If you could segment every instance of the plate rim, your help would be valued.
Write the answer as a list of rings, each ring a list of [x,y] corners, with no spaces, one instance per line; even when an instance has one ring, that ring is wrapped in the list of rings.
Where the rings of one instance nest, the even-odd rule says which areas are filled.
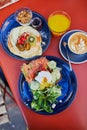
[[[61,42],[66,35],[72,32],[74,33],[75,32],[82,32],[87,34],[87,32],[86,32],[82,30],[77,29],[73,29],[67,32],[60,38],[59,45],[59,49],[60,53],[65,60],[68,61],[68,60],[64,54],[62,52],[61,46],[62,42]],[[86,63],[87,62],[86,58],[84,61],[79,62],[75,62],[71,60],[71,63],[75,64],[79,64]],[[85,52],[85,54],[86,54],[86,53]]]

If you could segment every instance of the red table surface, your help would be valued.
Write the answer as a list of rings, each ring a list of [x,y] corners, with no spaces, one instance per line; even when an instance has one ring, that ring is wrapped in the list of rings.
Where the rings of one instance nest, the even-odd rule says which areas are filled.
[[[34,112],[30,110],[25,106],[21,100],[18,90],[18,83],[20,72],[20,67],[23,63],[24,61],[17,60],[8,55],[4,50],[0,43],[0,66],[1,66],[3,70],[7,80],[15,98],[20,109],[26,122],[30,129],[31,130],[36,130],[34,129],[41,130],[87,130],[87,83],[87,61],[86,63],[78,64],[72,64],[73,69],[76,75],[78,83],[78,87],[75,99],[74,100],[70,106],[65,110],[62,112],[58,114],[48,116],[46,115],[41,115]],[[0,27],[4,21],[8,16],[14,12],[19,8],[24,6],[27,7],[32,8],[30,9],[39,13],[45,17],[47,19],[50,14],[51,13],[56,10],[63,10],[70,14],[72,21],[71,27],[70,30],[74,29],[78,29],[82,30],[87,31],[87,0],[42,0],[44,1],[38,0],[20,0],[20,1],[1,10],[0,11]],[[49,47],[43,55],[49,55],[56,56],[62,59],[63,59],[59,52],[59,48],[58,44],[59,44],[60,37],[58,37],[52,36],[52,39]],[[21,121],[17,122],[20,123],[20,122]]]

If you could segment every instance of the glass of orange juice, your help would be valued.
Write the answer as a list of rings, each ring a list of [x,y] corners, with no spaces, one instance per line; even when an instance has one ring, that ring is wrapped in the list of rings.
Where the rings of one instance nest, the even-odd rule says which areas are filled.
[[[71,22],[71,17],[68,15],[70,14],[68,14],[64,11],[56,11],[51,14],[50,15],[48,18],[48,25],[51,31],[54,35],[59,36],[63,34],[70,28]]]

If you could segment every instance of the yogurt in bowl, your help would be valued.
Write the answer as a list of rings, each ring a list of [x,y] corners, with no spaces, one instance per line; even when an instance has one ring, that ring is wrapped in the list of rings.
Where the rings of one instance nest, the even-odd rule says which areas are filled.
[[[73,33],[69,38],[68,41],[68,46],[71,51],[76,54],[83,54],[87,52],[87,34],[84,32],[77,32]]]

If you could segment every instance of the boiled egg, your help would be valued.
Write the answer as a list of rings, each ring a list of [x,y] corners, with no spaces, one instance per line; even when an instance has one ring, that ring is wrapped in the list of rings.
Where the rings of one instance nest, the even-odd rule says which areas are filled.
[[[48,71],[42,71],[40,72],[39,72],[37,76],[36,75],[35,80],[39,82],[40,84],[45,82],[50,83],[52,80],[52,76],[50,72]]]

